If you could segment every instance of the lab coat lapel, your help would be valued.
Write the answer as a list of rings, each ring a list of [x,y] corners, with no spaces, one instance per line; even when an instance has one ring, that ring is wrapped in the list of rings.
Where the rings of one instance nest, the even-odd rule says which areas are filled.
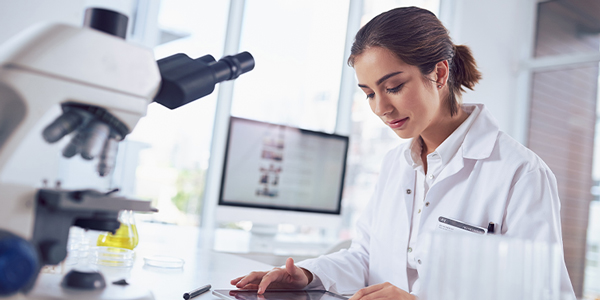
[[[491,154],[495,145],[499,130],[497,125],[485,107],[481,104],[477,104],[480,110],[480,112],[467,132],[460,148],[443,170],[439,174],[437,179],[430,189],[430,192],[441,182],[453,176],[463,169],[465,165],[465,160],[470,159],[476,160],[488,158]]]
[[[440,173],[438,176],[438,178],[435,182],[430,189],[433,189],[433,187],[447,178],[448,178],[462,170],[464,166],[464,159],[462,155],[461,154],[461,147],[446,166]]]
[[[498,126],[489,112],[482,104],[476,104],[480,107],[481,111],[479,115],[472,125],[464,139],[462,147],[459,151],[465,159],[473,159],[477,160],[489,158],[493,151],[496,144],[499,132],[499,128]]]

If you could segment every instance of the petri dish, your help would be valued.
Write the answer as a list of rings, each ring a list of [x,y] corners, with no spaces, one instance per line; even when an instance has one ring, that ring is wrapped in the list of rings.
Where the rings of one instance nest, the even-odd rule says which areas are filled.
[[[182,268],[184,264],[184,260],[176,257],[157,255],[152,256],[144,257],[145,264],[149,266],[155,267],[166,268]]]
[[[118,267],[130,267],[133,265],[134,257],[134,251],[129,249],[113,247],[99,246],[90,248],[89,261],[90,263],[103,266]]]

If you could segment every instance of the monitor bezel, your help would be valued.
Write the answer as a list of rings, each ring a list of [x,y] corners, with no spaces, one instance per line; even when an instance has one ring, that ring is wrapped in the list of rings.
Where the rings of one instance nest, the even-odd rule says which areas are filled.
[[[343,197],[343,190],[345,182],[349,144],[349,136],[310,130],[292,126],[273,123],[238,117],[230,116],[228,124],[228,130],[225,149],[220,185],[220,189],[218,203],[219,206],[242,207],[283,211],[318,213],[334,215],[341,215],[341,204]],[[336,208],[335,210],[312,209],[304,208],[298,208],[281,206],[257,204],[252,204],[244,202],[239,202],[223,199],[224,190],[225,186],[225,182],[231,137],[232,125],[236,120],[270,126],[278,126],[284,128],[289,128],[301,131],[304,134],[316,135],[322,137],[333,138],[341,140],[345,143],[345,149],[343,157],[343,166],[341,172],[341,178]]]

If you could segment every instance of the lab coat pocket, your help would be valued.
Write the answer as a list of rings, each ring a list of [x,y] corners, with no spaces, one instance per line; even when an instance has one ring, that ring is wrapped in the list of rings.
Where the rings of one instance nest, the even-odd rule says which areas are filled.
[[[484,235],[487,233],[487,229],[485,228],[473,225],[457,220],[441,216],[438,219],[437,229],[443,231],[449,232],[464,233],[469,233],[473,234]]]

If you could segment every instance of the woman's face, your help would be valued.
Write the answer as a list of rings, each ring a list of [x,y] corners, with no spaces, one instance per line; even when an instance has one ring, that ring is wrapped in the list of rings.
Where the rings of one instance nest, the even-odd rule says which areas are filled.
[[[424,78],[417,66],[407,64],[395,56],[387,49],[379,47],[371,47],[355,58],[354,65],[360,87],[365,93],[372,111],[401,138],[414,138],[431,128],[435,127],[436,122],[442,119],[445,114],[442,110],[442,103],[439,91],[436,87],[436,83]],[[435,70],[429,77],[433,80],[437,80]]]

